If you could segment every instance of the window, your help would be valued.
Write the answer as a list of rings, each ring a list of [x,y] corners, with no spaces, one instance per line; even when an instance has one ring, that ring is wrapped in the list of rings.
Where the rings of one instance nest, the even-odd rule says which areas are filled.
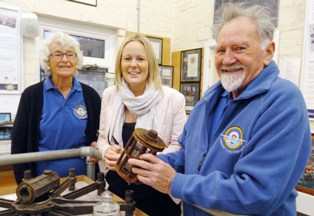
[[[102,40],[88,37],[73,35],[69,34],[78,41],[79,41],[81,50],[83,51],[83,55],[86,57],[90,57],[95,58],[105,59],[105,40]],[[44,39],[51,37],[53,33],[51,31],[45,30],[44,31]]]
[[[93,69],[87,70],[79,71],[77,78],[82,82],[93,87],[101,96],[103,90],[108,86],[106,80],[106,72],[114,72],[115,52],[115,42],[116,34],[115,30],[110,29],[106,29],[98,27],[94,27],[89,24],[85,24],[61,20],[51,19],[44,17],[39,17],[39,21],[41,26],[40,35],[42,41],[46,38],[50,37],[53,33],[51,32],[60,31],[64,32],[75,38],[80,43],[80,47],[83,52],[84,59],[83,60],[83,68],[91,68],[88,66],[92,66],[96,68],[94,71]],[[40,78],[42,81],[45,77],[45,74],[43,70],[40,70]]]
[[[83,23],[73,22],[62,20],[56,19],[52,19],[45,17],[39,17],[40,28],[40,39],[42,40],[50,34],[52,34],[48,32],[60,31],[64,32],[76,38],[80,42],[81,48],[84,53],[84,65],[96,65],[103,68],[107,68],[109,72],[110,71],[114,71],[115,53],[115,49],[116,31],[112,29],[107,29],[96,26],[93,26],[88,23],[84,24]]]

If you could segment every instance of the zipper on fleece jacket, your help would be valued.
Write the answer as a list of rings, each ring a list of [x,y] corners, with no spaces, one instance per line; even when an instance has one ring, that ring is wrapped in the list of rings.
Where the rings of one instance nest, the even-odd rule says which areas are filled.
[[[199,174],[201,168],[206,156],[207,152],[206,152],[204,153],[203,154],[199,163],[199,164],[197,169]]]

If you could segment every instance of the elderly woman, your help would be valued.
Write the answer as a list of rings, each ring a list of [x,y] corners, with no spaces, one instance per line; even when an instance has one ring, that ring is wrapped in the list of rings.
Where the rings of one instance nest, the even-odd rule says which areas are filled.
[[[118,52],[115,70],[115,86],[109,87],[103,92],[99,132],[98,146],[103,156],[104,163],[108,172],[106,179],[109,184],[109,190],[123,198],[127,189],[134,189],[134,196],[136,203],[136,207],[140,209],[149,215],[169,215],[176,216],[181,214],[180,205],[177,205],[168,195],[163,194],[148,186],[142,185],[129,184],[118,175],[115,170],[116,163],[135,128],[143,128],[147,130],[154,129],[163,140],[167,146],[163,153],[177,151],[180,147],[178,141],[178,137],[182,131],[186,120],[185,107],[185,99],[183,95],[174,89],[162,86],[161,82],[159,69],[155,55],[149,40],[143,35],[137,34],[125,40]]]
[[[61,32],[56,32],[51,38],[44,40],[40,54],[41,65],[48,77],[43,81],[26,88],[21,97],[16,117],[14,123],[12,135],[12,146],[11,150],[12,154],[32,152],[38,152],[75,148],[90,145],[97,140],[97,133],[99,122],[101,100],[97,92],[92,88],[78,81],[74,76],[78,67],[82,66],[83,57],[81,52],[79,43],[73,38],[66,34]],[[40,161],[35,163],[30,163],[14,165],[14,173],[17,183],[20,183],[23,177],[23,171],[31,169],[33,177],[42,174],[43,170],[49,169],[57,172],[61,178],[68,175],[69,168],[75,168],[77,175],[86,174],[86,163],[84,158],[74,158],[59,160]]]

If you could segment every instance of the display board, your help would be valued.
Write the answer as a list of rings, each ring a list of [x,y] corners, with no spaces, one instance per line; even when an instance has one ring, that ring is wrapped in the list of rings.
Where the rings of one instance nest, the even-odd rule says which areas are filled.
[[[22,91],[21,84],[21,45],[20,24],[20,9],[2,6],[0,6],[0,61],[0,94],[11,93],[19,93]]]
[[[305,17],[304,33],[303,56],[303,63],[301,77],[302,82],[301,83],[301,87],[303,95],[305,99],[308,110],[308,113],[310,120],[314,120],[314,90],[313,92],[314,86],[314,0],[310,0],[306,2]]]

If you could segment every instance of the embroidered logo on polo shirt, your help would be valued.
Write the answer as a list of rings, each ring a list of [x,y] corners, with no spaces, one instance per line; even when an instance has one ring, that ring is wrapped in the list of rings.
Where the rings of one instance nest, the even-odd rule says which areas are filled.
[[[230,151],[237,152],[241,149],[242,146],[244,141],[243,138],[243,132],[241,128],[236,126],[234,126],[227,129],[223,136],[223,147]]]
[[[83,119],[87,117],[87,111],[85,107],[82,105],[80,104],[76,106],[74,110],[74,113],[78,118]]]

